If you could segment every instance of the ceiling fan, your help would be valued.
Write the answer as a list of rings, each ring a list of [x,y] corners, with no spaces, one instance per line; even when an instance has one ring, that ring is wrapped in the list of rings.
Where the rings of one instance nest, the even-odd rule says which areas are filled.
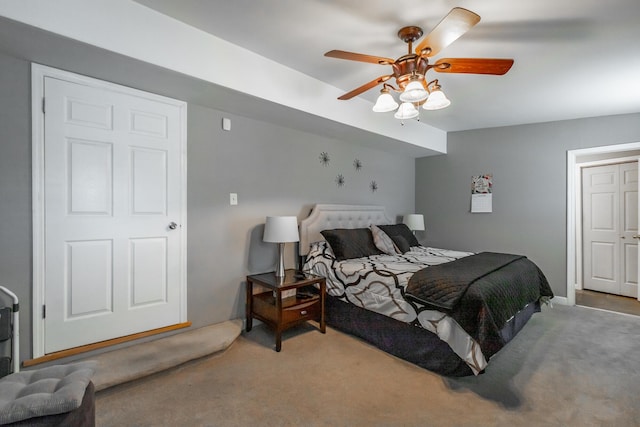
[[[422,105],[424,109],[439,109],[448,106],[450,102],[443,93],[437,79],[428,82],[425,74],[431,69],[440,73],[453,73],[505,75],[514,63],[513,59],[479,58],[442,58],[431,64],[429,59],[460,37],[480,21],[480,16],[473,12],[463,8],[456,7],[451,10],[416,47],[413,53],[413,45],[423,34],[422,28],[415,26],[402,27],[398,33],[398,37],[408,44],[408,53],[396,59],[336,50],[326,51],[325,56],[329,57],[391,66],[393,73],[381,76],[339,97],[340,100],[348,100],[382,83],[381,94],[373,109],[376,113],[397,110],[395,118],[406,119],[418,116],[417,106]],[[401,92],[400,99],[403,103],[398,109],[398,104],[389,93],[390,90]],[[385,82],[392,78],[396,80],[397,88]]]

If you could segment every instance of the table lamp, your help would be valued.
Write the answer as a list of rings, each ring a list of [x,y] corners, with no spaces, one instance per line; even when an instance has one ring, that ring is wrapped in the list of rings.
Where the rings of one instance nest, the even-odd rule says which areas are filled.
[[[284,258],[284,246],[286,242],[295,242],[299,241],[298,225],[296,216],[267,216],[266,220],[263,238],[263,241],[268,242],[278,243],[278,263],[275,272],[275,277],[285,277]]]
[[[415,233],[415,231],[425,231],[424,220],[424,216],[421,214],[409,214],[404,216],[403,223],[407,225],[409,229]]]

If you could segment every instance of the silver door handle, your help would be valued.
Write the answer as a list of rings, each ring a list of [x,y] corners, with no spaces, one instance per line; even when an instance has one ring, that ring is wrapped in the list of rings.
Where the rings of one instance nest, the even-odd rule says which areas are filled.
[[[169,225],[169,229],[173,230],[177,228],[177,224],[175,222],[171,222]]]
[[[631,237],[635,239],[640,239],[640,235],[636,235],[638,234],[634,235]]]

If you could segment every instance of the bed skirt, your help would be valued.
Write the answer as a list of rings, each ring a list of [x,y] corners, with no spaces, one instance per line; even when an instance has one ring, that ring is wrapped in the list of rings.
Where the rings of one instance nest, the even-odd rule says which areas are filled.
[[[368,342],[388,353],[443,376],[456,377],[473,375],[471,368],[457,355],[453,351],[450,346],[435,334],[425,329],[395,320],[388,317],[345,302],[335,297],[327,296],[326,301],[326,322],[335,329],[351,334]],[[535,312],[540,312],[540,304],[536,302],[528,305],[511,319],[500,332],[506,344],[520,331]]]

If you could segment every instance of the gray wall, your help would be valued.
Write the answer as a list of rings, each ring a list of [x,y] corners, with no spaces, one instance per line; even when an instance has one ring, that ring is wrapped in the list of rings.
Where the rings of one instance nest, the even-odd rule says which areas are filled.
[[[392,217],[414,211],[415,162],[412,158],[320,136],[239,116],[224,113],[224,99],[214,100],[219,109],[188,103],[188,317],[194,328],[244,316],[244,278],[247,274],[272,270],[275,264],[276,247],[261,241],[262,225],[267,215],[296,215],[302,220],[314,203],[345,203],[385,205]],[[32,323],[32,281],[30,65],[27,60],[0,53],[0,268],[0,283],[18,294],[21,308],[21,360],[31,359]],[[173,76],[126,58],[111,71],[107,63],[93,64],[83,57],[65,62],[65,69],[182,99],[183,76],[180,84],[172,85]],[[287,244],[287,268],[294,265],[294,245]],[[232,118],[232,131],[221,130],[222,117]],[[229,206],[229,192],[238,193],[238,206]],[[327,152],[331,160],[326,167],[318,159],[321,152]],[[344,174],[345,185],[340,187],[334,182],[337,174]],[[356,171],[352,162],[357,158],[363,163],[362,170]],[[369,184],[375,180],[379,186],[376,192],[370,191]],[[57,65],[37,57],[31,59],[47,65]]]
[[[605,117],[449,133],[447,155],[416,159],[416,211],[425,215],[426,231],[422,240],[429,245],[475,251],[497,251],[524,254],[537,263],[546,275],[556,295],[566,297],[566,159],[568,150],[627,143],[640,141],[640,114]],[[470,214],[471,176],[485,173],[493,173],[493,214]]]
[[[246,274],[274,270],[277,245],[262,243],[262,225],[267,215],[297,215],[299,219],[306,217],[314,203],[344,203],[384,205],[392,217],[412,211],[414,200],[415,164],[414,159],[373,150],[351,144],[226,114],[194,105],[189,105],[189,188],[188,193],[189,249],[189,318],[198,324],[213,323],[235,317],[245,310],[240,284]],[[223,116],[232,118],[232,131],[222,131],[220,124]],[[288,267],[293,267],[295,245],[287,243]],[[239,206],[229,206],[230,192],[238,193]],[[328,153],[331,160],[325,167],[318,158],[322,152]],[[340,188],[335,181],[338,174],[344,175],[345,184]],[[364,165],[360,171],[356,171],[353,164],[356,158]],[[373,179],[378,185],[378,191],[372,192],[369,185]]]
[[[22,61],[0,55],[0,284],[18,295],[20,302],[21,337],[21,360],[30,354],[30,345],[24,345],[30,338],[31,264],[32,258],[31,239],[31,148],[28,142],[30,135],[29,65]],[[10,356],[10,341],[0,344],[0,356]],[[2,294],[2,307],[10,306],[11,300]]]

